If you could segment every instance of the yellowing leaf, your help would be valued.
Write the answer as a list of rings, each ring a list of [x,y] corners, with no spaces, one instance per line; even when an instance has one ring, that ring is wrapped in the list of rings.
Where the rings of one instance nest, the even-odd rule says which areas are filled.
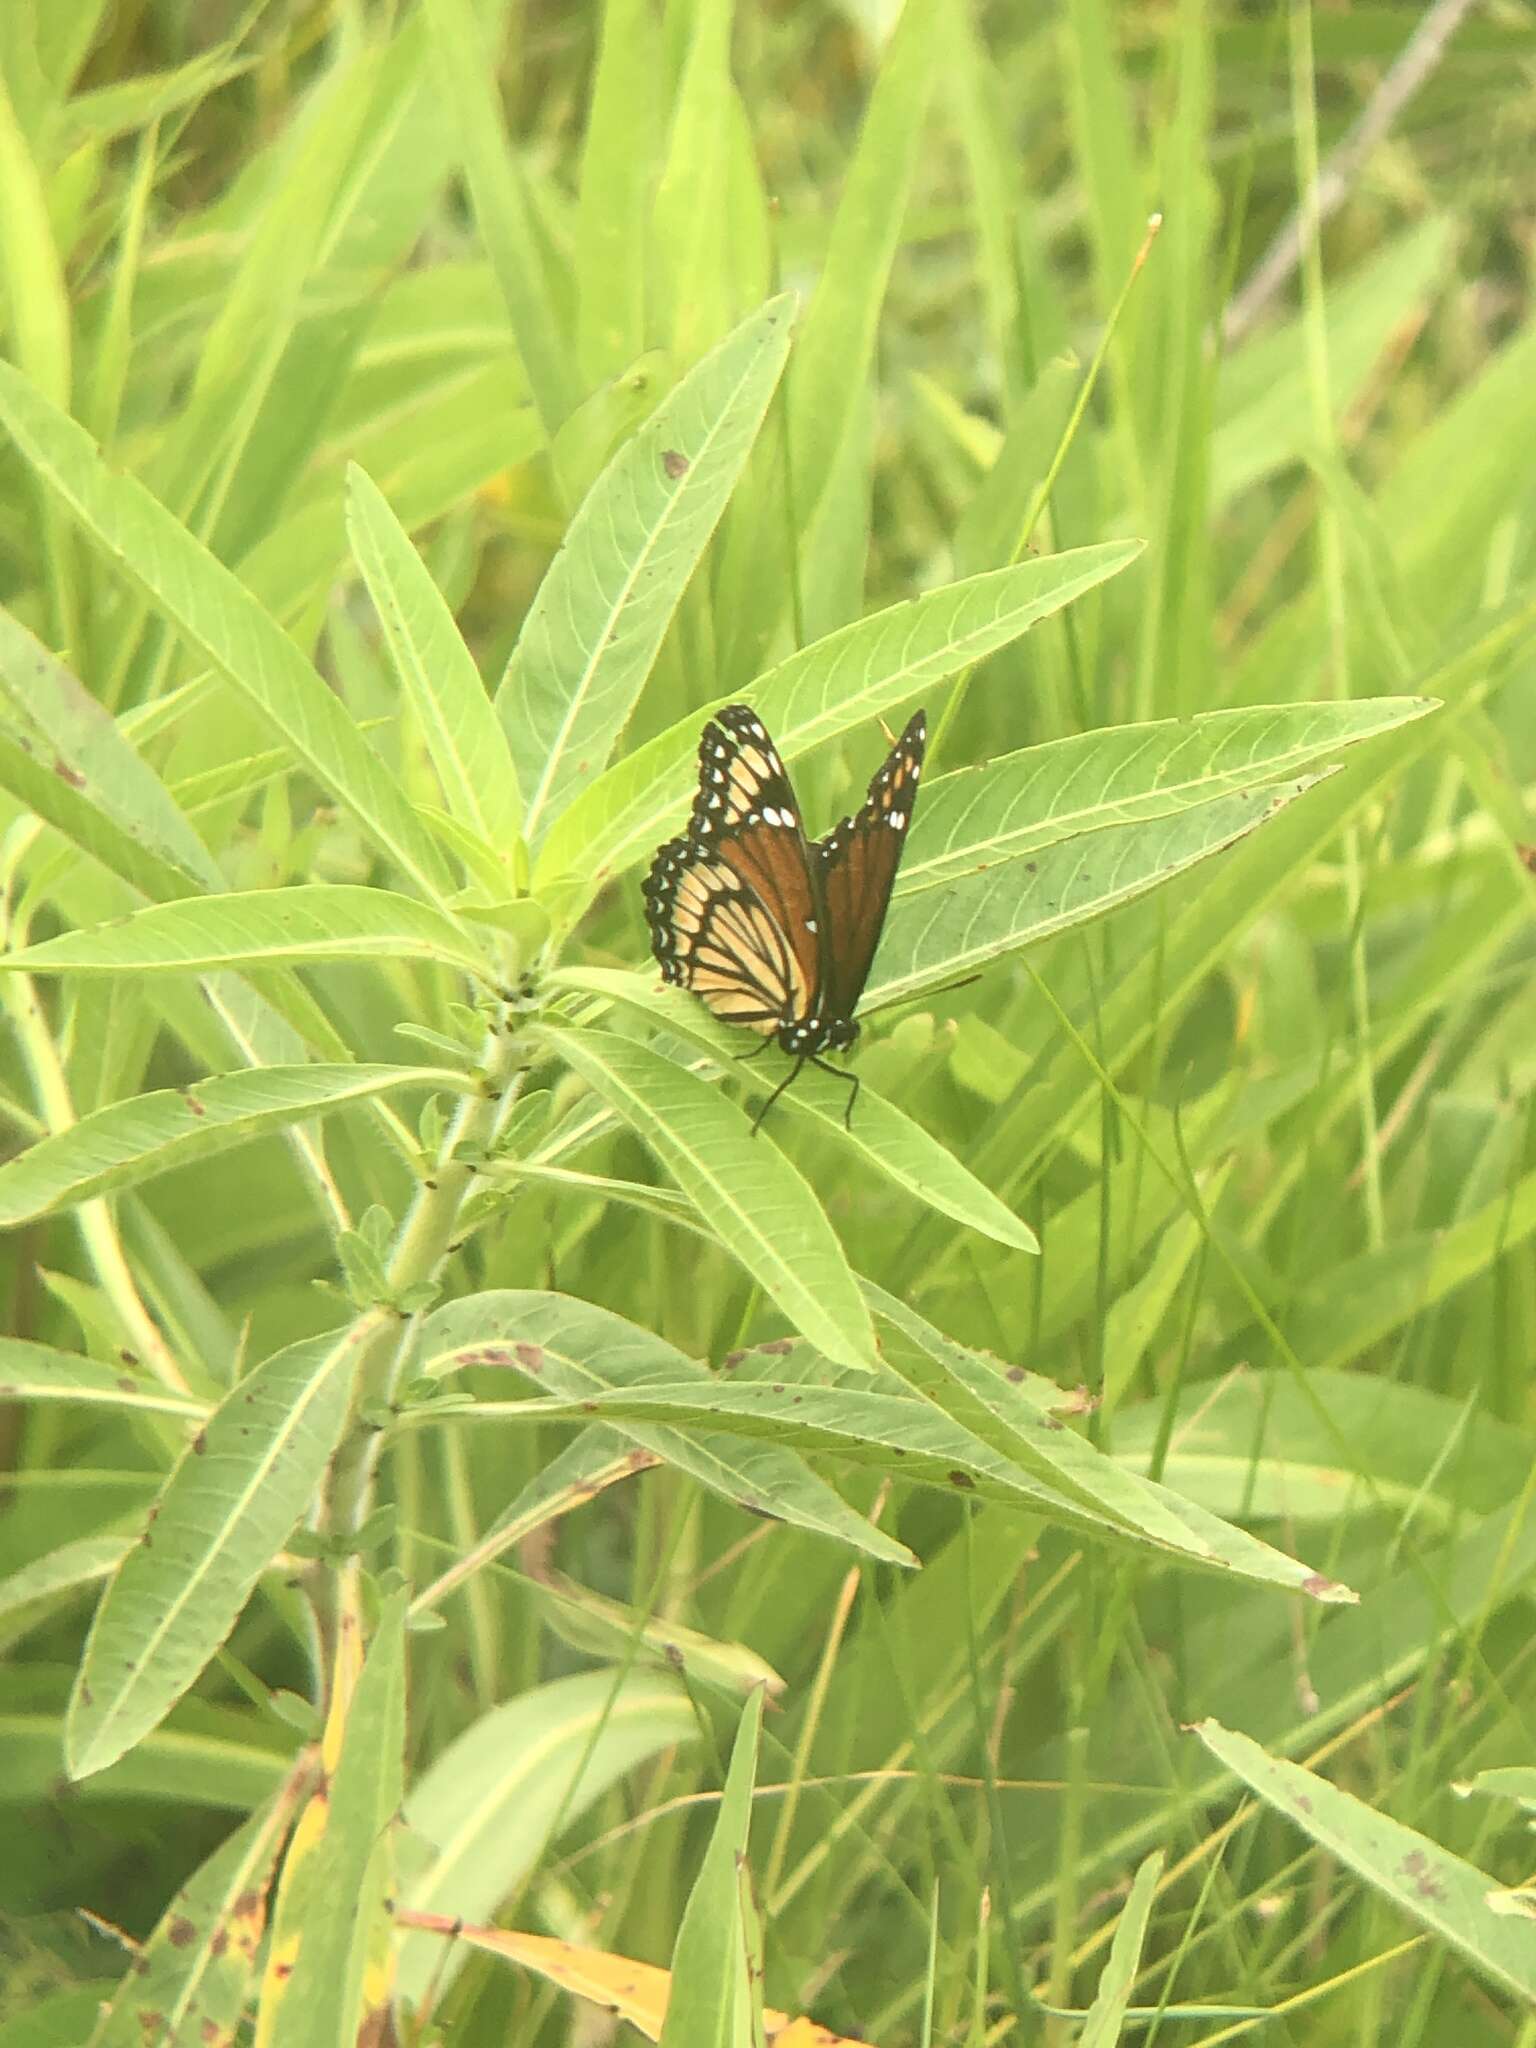
[[[530,1970],[573,1995],[587,1999],[631,2025],[653,2042],[659,2039],[670,1993],[671,1973],[664,1968],[550,1937],[465,1924],[447,1916],[405,1910],[398,1915],[403,1924],[452,1937]],[[808,2018],[764,2010],[768,2048],[865,2048],[851,2037],[839,2036]]]

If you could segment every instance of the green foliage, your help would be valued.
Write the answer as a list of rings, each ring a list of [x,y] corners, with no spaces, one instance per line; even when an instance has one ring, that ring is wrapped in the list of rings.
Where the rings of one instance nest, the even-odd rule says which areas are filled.
[[[1522,2041],[1535,1989],[1526,1837],[1536,1685],[1523,1606],[1536,1573],[1533,966],[1536,337],[1529,259],[1532,27],[1516,10],[1466,16],[1285,285],[1255,299],[1265,248],[1416,27],[1399,8],[985,10],[954,0],[879,10],[606,0],[556,18],[491,0],[218,9],[10,0],[0,23],[0,1357],[11,1511],[0,1524],[0,2043],[356,2040],[563,2041],[571,2013],[458,1919],[674,1966],[666,2048],[760,2039],[764,2001],[887,2048],[928,2039],[1114,2039]],[[863,1009],[859,1096],[813,1070],[752,1130],[783,1067],[652,970],[637,877],[689,812],[704,717],[741,699],[771,727],[816,830],[857,803],[889,720],[929,707],[930,764]],[[140,1947],[78,1946],[81,1905]]]

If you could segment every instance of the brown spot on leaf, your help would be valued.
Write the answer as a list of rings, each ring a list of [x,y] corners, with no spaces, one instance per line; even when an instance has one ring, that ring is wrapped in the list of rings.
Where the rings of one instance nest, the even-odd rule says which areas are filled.
[[[542,1372],[544,1361],[544,1354],[541,1347],[532,1343],[520,1342],[514,1348],[518,1364],[525,1370],[532,1373]]]
[[[54,773],[73,788],[82,789],[88,785],[86,776],[60,757],[56,757],[54,763]]]
[[[138,1388],[138,1383],[133,1377],[124,1375],[118,1377],[117,1382],[118,1388],[125,1393],[135,1393]]]
[[[768,1356],[787,1355],[795,1349],[796,1340],[788,1338],[764,1341],[758,1348],[761,1353]]]
[[[205,1455],[207,1447],[207,1429],[199,1429],[192,1441],[192,1449],[195,1455]]]
[[[738,1349],[727,1353],[722,1360],[722,1370],[733,1370],[742,1363],[748,1354],[744,1349]]]
[[[1025,1369],[1019,1366],[1013,1366],[1006,1371],[1006,1379],[1015,1384],[1021,1383],[1026,1377]]]
[[[200,1118],[206,1114],[205,1106],[189,1091],[183,1091],[183,1099],[192,1115]]]
[[[184,1947],[189,1945],[196,1939],[196,1929],[193,1922],[185,1916],[179,1916],[171,1922],[168,1929],[167,1938],[173,1947]]]
[[[974,1490],[975,1482],[972,1476],[960,1469],[953,1469],[947,1475],[952,1484],[963,1490]]]
[[[668,477],[676,481],[688,472],[690,465],[688,458],[678,451],[669,449],[663,452],[661,457],[662,465]]]

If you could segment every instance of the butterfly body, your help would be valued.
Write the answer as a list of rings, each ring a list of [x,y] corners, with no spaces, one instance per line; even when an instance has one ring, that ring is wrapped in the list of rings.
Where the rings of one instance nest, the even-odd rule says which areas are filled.
[[[915,803],[926,738],[925,714],[916,713],[871,783],[864,805],[819,842],[807,839],[791,783],[775,746],[751,708],[733,704],[704,726],[699,753],[699,785],[686,834],[659,848],[643,887],[652,946],[666,982],[689,988],[721,1019],[756,1031],[797,1063],[761,1113],[807,1062],[824,1066],[822,1054],[849,1049],[860,1034],[854,1012],[868,978]]]

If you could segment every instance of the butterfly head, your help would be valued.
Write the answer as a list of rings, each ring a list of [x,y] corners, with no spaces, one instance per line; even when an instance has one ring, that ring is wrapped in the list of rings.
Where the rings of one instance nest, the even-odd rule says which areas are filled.
[[[860,1025],[853,1018],[840,1017],[828,1020],[815,1016],[808,1019],[786,1019],[779,1024],[773,1035],[780,1049],[789,1056],[797,1059],[814,1057],[826,1051],[841,1051],[853,1047],[860,1034]]]

